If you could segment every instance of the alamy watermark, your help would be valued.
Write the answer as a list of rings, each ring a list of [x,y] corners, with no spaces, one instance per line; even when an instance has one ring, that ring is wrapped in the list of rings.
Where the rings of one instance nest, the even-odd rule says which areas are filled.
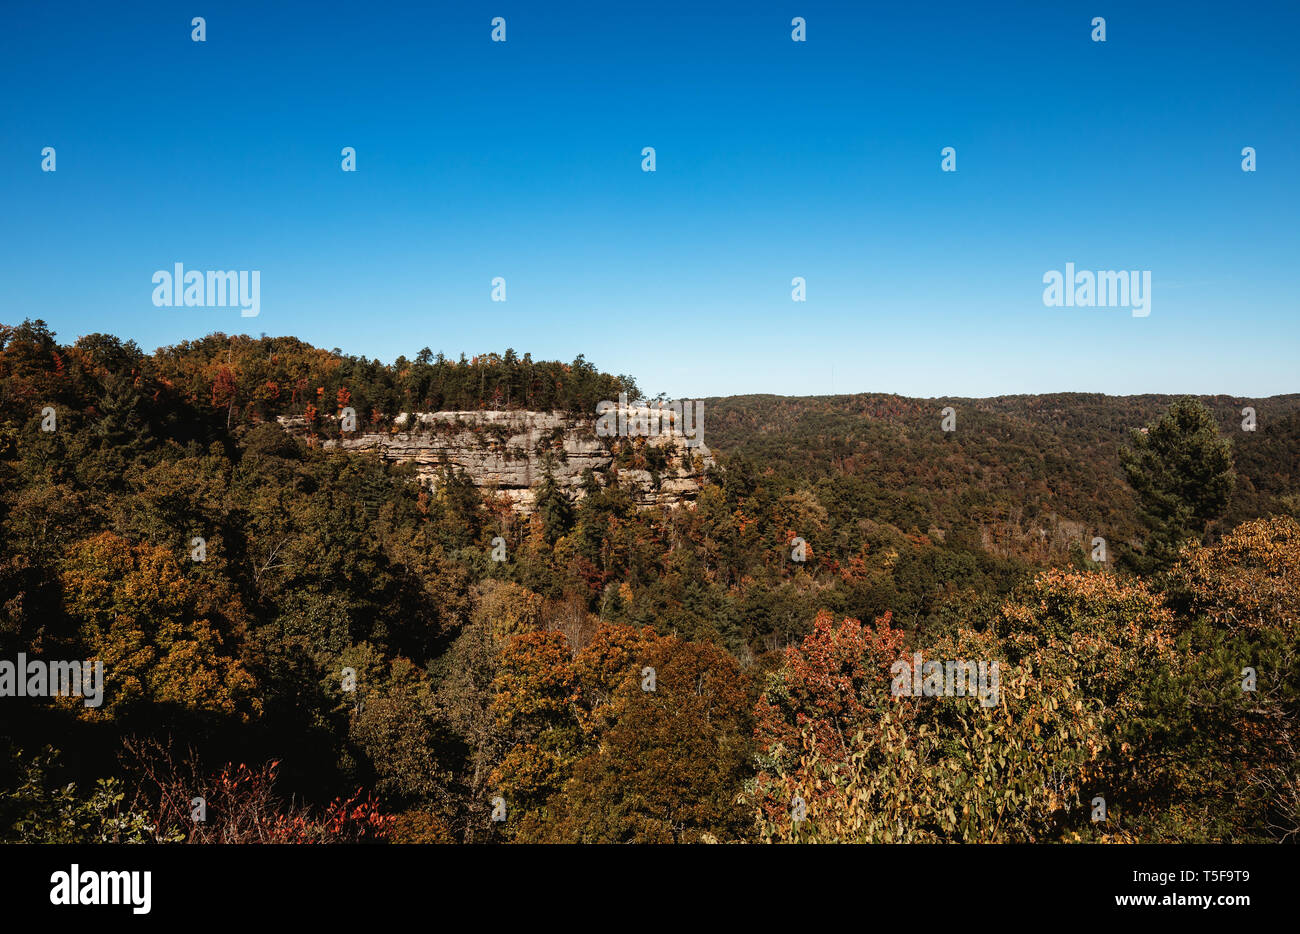
[[[626,393],[620,393],[618,402],[602,401],[596,404],[596,434],[600,437],[652,437],[680,435],[688,448],[703,447],[703,401],[679,401],[667,402],[660,400],[654,405],[629,405]]]
[[[185,271],[182,263],[175,263],[173,271],[159,270],[154,273],[151,281],[156,285],[151,298],[155,307],[240,307],[242,317],[256,317],[260,312],[260,270],[203,271],[195,270]]]
[[[999,662],[953,660],[941,661],[923,661],[920,652],[914,654],[911,664],[901,659],[892,664],[890,671],[893,678],[890,691],[894,697],[933,696],[945,696],[949,697],[978,696],[982,707],[995,707],[999,702]]]
[[[93,664],[89,661],[44,661],[37,659],[28,659],[25,653],[19,653],[16,661],[0,660],[0,697],[48,697],[52,696],[83,697],[85,706],[98,707],[103,703],[103,661],[96,660]]]
[[[56,871],[51,876],[50,903],[57,906],[110,905],[130,906],[135,915],[149,914],[151,909],[151,871],[104,871],[82,870],[78,863],[72,863],[69,871]]]
[[[1151,287],[1152,275],[1150,270],[1089,271],[1084,269],[1076,272],[1074,262],[1066,263],[1065,271],[1050,270],[1043,275],[1042,281],[1047,287],[1043,293],[1044,306],[1051,307],[1131,307],[1133,317],[1148,317],[1151,310]]]

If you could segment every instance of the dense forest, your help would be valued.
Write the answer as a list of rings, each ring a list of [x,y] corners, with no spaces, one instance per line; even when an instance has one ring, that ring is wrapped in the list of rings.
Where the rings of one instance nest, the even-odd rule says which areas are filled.
[[[323,450],[349,407],[366,430],[407,411],[533,409],[592,417],[598,401],[642,397],[634,380],[585,362],[539,362],[511,351],[451,361],[426,349],[388,365],[282,338],[215,335],[148,353],[104,333],[61,345],[40,320],[0,326],[0,658],[102,659],[104,698],[10,696],[0,678],[0,840],[27,842],[506,842],[1295,841],[1300,835],[1300,394],[1257,399],[1062,394],[981,399],[914,399],[885,395],[704,399],[704,439],[717,461],[695,503],[676,509],[638,509],[614,472],[586,477],[581,498],[543,481],[533,513],[521,515],[450,468],[432,485],[379,456]],[[895,667],[916,659],[997,662],[1000,697],[899,695]],[[277,415],[304,416],[305,439],[282,431]]]

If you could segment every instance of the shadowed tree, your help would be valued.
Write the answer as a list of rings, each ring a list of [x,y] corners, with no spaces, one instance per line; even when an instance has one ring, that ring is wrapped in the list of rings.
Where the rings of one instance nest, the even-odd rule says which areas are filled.
[[[1142,553],[1130,559],[1137,569],[1148,573],[1164,569],[1175,561],[1181,543],[1202,537],[1209,523],[1223,514],[1235,482],[1230,441],[1220,437],[1213,416],[1200,401],[1189,397],[1175,401],[1159,420],[1145,429],[1133,432],[1131,444],[1121,451],[1121,462],[1126,478],[1138,497],[1140,516],[1151,531]]]
[[[565,493],[559,486],[555,478],[553,460],[549,454],[543,460],[543,478],[536,497],[536,509],[542,518],[544,536],[548,544],[553,544],[572,528],[574,515],[573,506]]]

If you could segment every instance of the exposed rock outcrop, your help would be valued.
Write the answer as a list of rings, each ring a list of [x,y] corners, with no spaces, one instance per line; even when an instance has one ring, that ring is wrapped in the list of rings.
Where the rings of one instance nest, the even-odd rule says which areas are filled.
[[[403,413],[389,420],[383,429],[342,434],[338,439],[316,439],[322,448],[358,452],[377,452],[387,460],[414,464],[421,480],[435,486],[445,466],[465,472],[480,489],[507,497],[516,511],[530,513],[544,473],[544,459],[550,454],[554,478],[575,501],[583,496],[582,477],[589,468],[603,484],[616,475],[620,484],[632,491],[639,507],[676,507],[695,500],[713,458],[705,446],[690,447],[678,433],[632,438],[599,438],[594,418],[576,418],[561,412],[508,411],[448,411],[428,413]],[[279,425],[295,436],[313,438],[306,421],[302,416],[278,416]]]

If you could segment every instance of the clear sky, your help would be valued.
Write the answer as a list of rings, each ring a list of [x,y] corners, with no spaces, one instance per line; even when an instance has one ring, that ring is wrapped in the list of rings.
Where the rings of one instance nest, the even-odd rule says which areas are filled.
[[[73,3],[45,0],[0,9],[0,322],[43,317],[64,342],[97,330],[136,340],[146,350],[215,331],[295,335],[317,345],[390,361],[426,346],[451,356],[512,348],[537,358],[586,359],[672,396],[880,391],[924,396],[1066,391],[1270,394],[1300,390],[1300,3],[1025,0],[1021,2],[555,2]],[[180,261],[188,269],[261,271],[261,315],[244,319],[235,308],[155,308],[151,275]],[[1078,269],[1151,271],[1150,317],[1120,308],[1045,308],[1043,275],[1072,261]],[[940,172],[942,147],[957,149],[957,172]],[[206,17],[206,43],[191,42],[191,17]],[[507,42],[490,41],[492,17],[506,17]],[[356,147],[357,172],[340,171],[342,147]],[[792,277],[806,277],[807,302],[791,302]],[[791,42],[792,17],[806,18],[807,42]],[[489,300],[494,276],[506,278],[507,302]],[[1240,170],[1244,146],[1257,149],[1258,171]],[[1092,17],[1106,17],[1106,43],[1092,42]],[[656,147],[657,171],[642,172],[642,147]],[[43,147],[56,147],[57,171],[41,172]]]

